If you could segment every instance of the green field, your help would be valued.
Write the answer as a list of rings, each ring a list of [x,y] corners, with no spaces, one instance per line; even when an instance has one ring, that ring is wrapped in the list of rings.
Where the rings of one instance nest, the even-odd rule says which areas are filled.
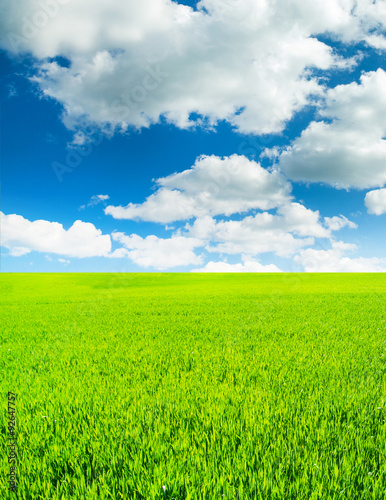
[[[4,274],[0,276],[0,349],[3,416],[1,426],[2,451],[0,498],[41,499],[220,499],[386,499],[386,274],[236,274]],[[8,430],[7,391],[16,393],[17,493],[8,492]]]

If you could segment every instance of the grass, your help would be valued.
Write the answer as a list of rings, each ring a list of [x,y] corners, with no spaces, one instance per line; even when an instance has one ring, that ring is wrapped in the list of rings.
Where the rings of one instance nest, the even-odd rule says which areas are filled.
[[[2,453],[0,484],[2,498],[39,499],[179,499],[386,499],[386,276],[382,274],[277,275],[135,274],[5,274],[0,275],[0,379],[3,409],[1,425]],[[16,392],[17,462],[18,493],[7,491],[7,391]]]

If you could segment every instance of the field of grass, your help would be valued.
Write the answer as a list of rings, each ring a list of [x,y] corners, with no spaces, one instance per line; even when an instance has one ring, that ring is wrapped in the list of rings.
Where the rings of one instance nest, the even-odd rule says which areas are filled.
[[[386,499],[386,276],[382,274],[275,275],[139,274],[4,274],[0,276],[0,377],[2,404],[0,498],[41,499],[169,499],[245,499]],[[8,432],[7,391],[16,393],[17,493],[8,492]]]

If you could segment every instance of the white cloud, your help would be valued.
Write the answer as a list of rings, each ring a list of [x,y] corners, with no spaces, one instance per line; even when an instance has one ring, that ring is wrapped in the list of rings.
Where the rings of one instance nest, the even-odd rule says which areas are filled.
[[[331,231],[323,226],[319,221],[319,212],[314,212],[297,203],[291,203],[278,208],[276,215],[266,212],[259,213],[253,216],[248,216],[240,220],[217,221],[208,216],[197,219],[191,224],[185,225],[185,231],[191,236],[208,242],[207,250],[211,252],[218,252],[228,254],[240,254],[257,255],[263,253],[273,252],[282,257],[290,257],[304,247],[312,245],[315,238],[327,238],[331,236]]]
[[[202,257],[195,254],[194,249],[204,245],[200,240],[193,238],[188,238],[181,236],[175,236],[165,239],[152,235],[143,238],[135,234],[129,236],[123,233],[116,232],[112,234],[113,240],[117,241],[123,245],[126,249],[119,249],[118,254],[114,252],[114,257],[127,257],[141,267],[147,268],[152,267],[161,270],[182,266],[197,265],[202,264]]]
[[[374,3],[369,0],[288,1],[248,0],[201,0],[197,11],[169,0],[114,1],[104,0],[22,0],[3,4],[0,13],[4,47],[13,53],[28,51],[41,60],[38,81],[43,92],[64,104],[64,121],[69,128],[89,123],[103,127],[107,125],[125,130],[129,127],[146,127],[163,119],[184,129],[195,123],[213,125],[220,120],[226,120],[242,132],[265,133],[281,131],[288,120],[323,90],[310,74],[310,68],[325,70],[335,67],[345,67],[353,63],[339,60],[329,46],[317,40],[315,35],[327,32],[346,41],[364,41],[377,47],[383,47],[385,20],[383,2]],[[44,60],[59,55],[70,59],[71,67],[61,67],[55,62]],[[43,5],[50,4],[50,13],[44,13]],[[200,118],[193,119],[191,113],[196,113]]]
[[[377,215],[381,215],[386,213],[386,189],[377,189],[379,190],[374,190],[367,193],[365,197],[365,204],[369,213]]]
[[[79,131],[75,134],[74,134],[73,138],[70,144],[67,145],[71,147],[81,146],[85,145],[88,141],[88,136],[81,131]]]
[[[273,227],[291,232],[299,236],[305,237],[306,236],[310,236],[322,238],[326,238],[330,236],[330,231],[326,230],[321,224],[319,211],[313,211],[296,202],[294,202],[289,204],[279,207],[277,211],[277,216],[272,218],[273,223]]]
[[[233,155],[229,157],[221,158],[214,156],[203,156],[198,158],[192,168],[157,180],[158,190],[153,194],[142,204],[130,204],[125,207],[119,206],[108,206],[104,211],[117,219],[137,219],[147,221],[166,223],[198,217],[223,214],[227,216],[248,211],[252,209],[260,209],[265,210],[274,208],[288,202],[290,198],[291,186],[278,171],[269,172],[257,163],[249,160],[243,156]]]
[[[19,256],[27,254],[33,251],[58,254],[70,257],[76,257],[81,258],[86,257],[107,256],[111,250],[111,240],[109,235],[105,235],[92,224],[78,220],[66,231],[61,223],[38,220],[32,222],[18,215],[14,214],[6,215],[0,212],[1,220],[1,245],[8,249],[12,256]]]
[[[83,206],[79,207],[79,210],[82,210],[86,208],[87,207],[93,207],[101,203],[102,203],[106,202],[109,198],[109,196],[107,195],[93,195],[90,200],[90,202],[86,205],[81,205]]]
[[[126,207],[120,206],[109,206],[105,208],[105,213],[112,216],[116,219],[139,220],[166,223],[175,221],[188,219],[194,216],[197,211],[195,200],[177,190],[161,189],[155,194],[148,197],[146,201],[142,204],[135,204],[129,203]]]
[[[362,75],[360,84],[354,83],[338,86],[328,91],[326,98],[326,107],[320,111],[320,117],[327,121],[312,122],[295,142],[280,155],[279,165],[291,180],[299,181],[322,182],[341,188],[359,188],[382,187],[386,182],[386,71],[379,69],[375,72],[370,72]]]
[[[357,249],[355,245],[347,244],[340,242],[332,242],[332,248],[328,250],[308,249],[303,250],[293,259],[296,263],[302,266],[305,272],[386,272],[386,259],[372,258],[352,258],[344,256],[344,252]]]
[[[352,3],[353,7],[352,11],[354,23],[350,23],[356,28],[351,28],[352,33],[348,32],[344,38],[348,41],[354,39],[358,40],[363,39],[369,45],[381,50],[386,48],[386,39],[385,35],[386,19],[386,6],[384,0],[357,0]]]
[[[338,231],[342,228],[347,227],[351,229],[355,229],[358,227],[357,224],[351,221],[341,214],[340,216],[326,217],[324,218],[324,222],[328,229],[332,231]]]
[[[206,264],[203,268],[191,270],[194,272],[219,273],[256,273],[267,272],[271,273],[276,272],[281,272],[281,270],[276,266],[272,264],[266,266],[254,260],[245,260],[244,263],[230,264],[226,262],[214,262],[212,261]]]
[[[107,195],[95,195],[91,197],[91,201],[93,204],[97,204],[97,203],[105,201],[109,199],[109,196]]]
[[[58,261],[59,262],[65,265],[66,265],[70,264],[70,261],[66,259],[59,258]]]

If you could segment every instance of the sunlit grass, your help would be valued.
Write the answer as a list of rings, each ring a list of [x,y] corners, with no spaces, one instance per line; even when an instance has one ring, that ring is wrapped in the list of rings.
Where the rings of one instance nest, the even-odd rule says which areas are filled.
[[[386,499],[386,425],[386,275],[242,275],[130,274],[4,275],[0,276],[1,299],[0,326],[1,393],[3,397],[1,486],[5,496],[26,499],[274,499]],[[7,390],[17,393],[18,495],[7,493]]]

